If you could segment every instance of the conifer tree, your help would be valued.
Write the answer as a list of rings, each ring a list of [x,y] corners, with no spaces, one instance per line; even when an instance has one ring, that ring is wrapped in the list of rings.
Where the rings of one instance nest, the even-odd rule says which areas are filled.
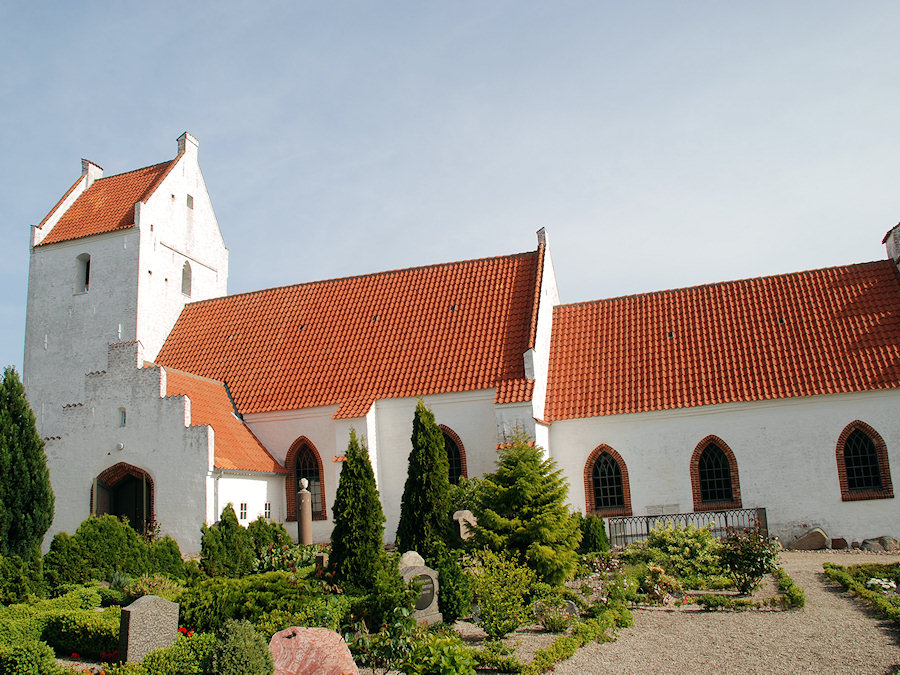
[[[15,369],[10,366],[5,369],[0,387],[0,555],[17,555],[25,559],[30,559],[52,523],[54,508],[54,499],[44,449],[44,442],[38,433],[34,415],[26,399],[23,386]]]
[[[246,529],[240,524],[232,504],[228,503],[223,509],[219,520],[211,526],[202,525],[201,550],[200,567],[211,576],[240,577],[251,573],[255,557],[251,538]]]
[[[385,519],[366,445],[358,439],[355,430],[351,429],[346,458],[341,470],[333,511],[334,523],[331,536],[332,547],[329,564],[337,582],[363,589],[373,589],[378,571],[384,568],[386,556],[383,546],[384,523]]]
[[[571,517],[566,501],[568,486],[554,460],[544,457],[543,449],[531,443],[526,437],[519,435],[506,447],[500,448],[497,471],[484,477],[474,510],[478,523],[474,530],[474,539],[477,544],[499,552],[508,551],[517,556],[520,562],[534,570],[542,581],[555,585],[561,584],[573,574],[577,563],[576,550],[582,536],[577,521]]]
[[[415,550],[426,559],[433,555],[440,544],[449,540],[450,532],[450,495],[449,468],[442,431],[435,421],[434,414],[419,400],[413,418],[412,447],[408,462],[408,474],[402,499],[400,518],[396,538],[396,546],[399,551]]]

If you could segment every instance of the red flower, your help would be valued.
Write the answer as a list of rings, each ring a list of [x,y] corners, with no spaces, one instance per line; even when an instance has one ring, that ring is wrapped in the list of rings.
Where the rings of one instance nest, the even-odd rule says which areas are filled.
[[[72,653],[70,657],[74,660],[80,660],[80,655],[76,653]]]

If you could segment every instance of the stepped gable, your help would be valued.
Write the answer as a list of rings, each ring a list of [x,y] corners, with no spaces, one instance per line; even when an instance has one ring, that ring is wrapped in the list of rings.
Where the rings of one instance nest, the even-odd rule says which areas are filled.
[[[554,311],[546,417],[548,421],[689,407],[694,406],[896,388],[900,384],[900,275],[892,261],[881,261],[559,306]]]
[[[223,383],[166,368],[166,396],[184,395],[190,399],[190,425],[208,425],[214,429],[214,467],[226,469],[278,473],[287,473],[284,467],[274,459],[247,426],[236,416],[226,388]]]
[[[73,203],[37,246],[41,246],[134,227],[135,203],[147,200],[181,156],[172,160],[124,173],[95,180]],[[41,222],[42,226],[53,213],[56,208]]]
[[[364,416],[376,399],[498,388],[505,402],[530,399],[532,388],[525,379],[523,355],[530,345],[532,316],[542,250],[528,253],[428,266],[277,288],[194,303],[185,308],[159,354],[157,363],[228,383],[237,408],[242,414],[337,405],[336,419]]]

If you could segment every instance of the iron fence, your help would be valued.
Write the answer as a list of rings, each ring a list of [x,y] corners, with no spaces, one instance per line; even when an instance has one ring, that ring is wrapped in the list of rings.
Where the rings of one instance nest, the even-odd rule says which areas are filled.
[[[766,508],[750,508],[686,513],[639,516],[611,517],[606,518],[607,530],[611,546],[623,547],[632,542],[645,540],[652,529],[673,524],[684,527],[690,524],[696,527],[708,527],[715,538],[725,538],[729,529],[758,528],[763,535],[768,537]]]

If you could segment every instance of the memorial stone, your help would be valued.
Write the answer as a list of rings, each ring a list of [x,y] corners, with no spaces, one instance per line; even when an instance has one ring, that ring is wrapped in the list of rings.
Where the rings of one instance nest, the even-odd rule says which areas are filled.
[[[343,638],[336,632],[326,628],[291,627],[272,635],[269,646],[274,662],[274,675],[359,675],[359,671]]]
[[[159,648],[169,647],[175,642],[178,632],[179,605],[158,596],[145,595],[122,609],[120,621],[119,655],[121,660],[127,662],[140,662],[149,652]]]
[[[415,581],[420,584],[420,591],[415,603],[413,615],[418,623],[440,623],[443,619],[438,607],[438,594],[439,588],[437,572],[423,564],[404,564],[404,562],[424,562],[420,556],[414,552],[407,552],[401,558],[400,573],[405,582],[409,584]]]

